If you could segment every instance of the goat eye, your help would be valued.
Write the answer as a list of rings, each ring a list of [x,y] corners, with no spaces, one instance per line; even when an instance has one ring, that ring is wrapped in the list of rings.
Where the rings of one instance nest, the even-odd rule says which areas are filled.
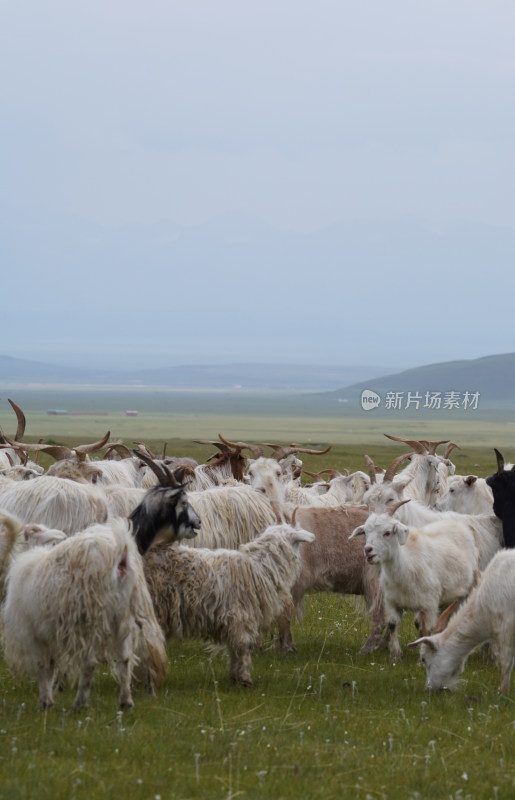
[[[391,532],[392,531],[388,530],[384,532],[384,536],[387,537],[389,537],[391,533]]]

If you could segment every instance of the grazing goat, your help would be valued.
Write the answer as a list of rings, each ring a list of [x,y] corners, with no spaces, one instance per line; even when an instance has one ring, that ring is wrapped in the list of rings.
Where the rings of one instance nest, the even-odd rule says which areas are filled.
[[[504,544],[506,548],[515,548],[515,466],[512,466],[509,470],[505,468],[504,458],[498,450],[494,448],[497,460],[497,472],[486,479],[486,482],[492,491],[493,497],[493,510],[495,514],[502,522]]]
[[[478,646],[486,642],[492,645],[501,668],[500,692],[508,696],[510,688],[510,679],[515,656],[515,552],[504,550],[496,554],[484,572],[479,584],[472,592],[468,599],[451,618],[449,624],[444,628],[445,618],[443,614],[432,636],[425,635],[407,646],[411,647],[420,646],[420,659],[426,668],[426,689],[439,689],[455,685],[469,655]]]
[[[270,527],[256,539],[234,550],[220,549],[211,550],[204,548],[194,549],[181,546],[157,546],[148,551],[144,561],[145,572],[158,619],[167,637],[193,636],[210,638],[227,649],[230,661],[230,677],[246,686],[251,686],[251,653],[261,643],[261,634],[271,628],[278,616],[291,606],[291,588],[297,578],[301,565],[298,549],[300,543],[312,542],[314,534],[283,524]]]
[[[380,582],[384,598],[385,618],[390,630],[390,656],[393,663],[402,657],[398,634],[403,610],[425,612],[429,629],[433,629],[437,620],[440,606],[453,600],[466,598],[479,577],[478,552],[472,535],[466,526],[457,524],[445,525],[437,524],[418,529],[410,528],[393,518],[398,503],[382,514],[372,513],[363,525],[358,526],[351,535],[351,539],[361,535],[366,537],[364,552],[367,563],[380,566]]]

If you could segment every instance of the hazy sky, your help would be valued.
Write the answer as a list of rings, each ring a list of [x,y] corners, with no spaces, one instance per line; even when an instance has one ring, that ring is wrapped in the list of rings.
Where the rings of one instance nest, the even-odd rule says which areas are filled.
[[[139,0],[22,0],[2,6],[0,41],[2,85],[1,212],[2,313],[0,353],[70,363],[84,360],[174,364],[261,361],[386,364],[401,367],[514,351],[515,243],[515,4],[510,0],[273,0]]]

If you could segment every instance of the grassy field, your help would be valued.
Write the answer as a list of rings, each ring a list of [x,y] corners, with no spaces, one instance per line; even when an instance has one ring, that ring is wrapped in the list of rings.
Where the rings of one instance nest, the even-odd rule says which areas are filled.
[[[95,680],[89,710],[71,714],[72,690],[67,689],[48,712],[36,712],[37,689],[35,684],[14,678],[0,662],[0,797],[12,799],[101,798],[127,795],[136,800],[264,798],[410,798],[512,798],[515,793],[515,702],[498,694],[498,668],[478,654],[471,655],[465,671],[463,685],[452,693],[430,694],[424,690],[424,674],[414,651],[407,650],[403,662],[391,667],[385,652],[364,656],[357,654],[368,632],[368,621],[358,601],[333,595],[309,596],[303,626],[294,625],[297,653],[287,655],[264,649],[253,656],[254,687],[246,689],[230,684],[223,656],[210,654],[200,641],[171,642],[169,646],[169,675],[154,698],[136,687],[134,710],[117,712],[117,688],[112,678],[101,669]],[[405,616],[401,639],[404,645],[415,636],[411,614]]]
[[[253,657],[254,686],[246,690],[230,682],[224,657],[212,653],[199,641],[169,642],[169,676],[154,698],[135,687],[135,709],[122,713],[117,711],[117,686],[103,668],[94,681],[89,710],[72,715],[73,688],[67,689],[48,712],[38,712],[36,683],[13,676],[0,660],[0,800],[105,798],[126,794],[135,800],[306,798],[408,799],[427,798],[492,798],[498,800],[515,797],[515,689],[510,698],[498,695],[499,668],[477,652],[468,660],[462,684],[452,693],[430,694],[424,690],[424,673],[417,663],[417,652],[406,649],[403,662],[392,667],[385,651],[365,656],[358,653],[370,630],[367,616],[359,600],[335,595],[308,596],[303,624],[294,624],[297,653],[283,654],[264,648]],[[106,430],[126,443],[144,440],[158,451],[167,440],[169,453],[188,454],[204,461],[214,448],[193,443],[192,438],[216,438],[218,430],[234,440],[302,442],[314,447],[334,446],[326,456],[305,456],[305,468],[315,471],[326,467],[364,469],[364,452],[385,467],[404,447],[384,438],[385,432],[420,438],[450,438],[462,446],[452,454],[459,473],[485,475],[495,471],[494,445],[515,461],[511,424],[457,420],[453,423],[390,422],[366,416],[342,419],[245,414],[229,411],[158,407],[166,400],[153,398],[154,408],[140,408],[138,417],[125,417],[126,404],[105,407],[96,396],[92,402],[108,415],[46,416],[46,406],[9,395],[23,406],[27,416],[27,440],[43,439],[71,445],[100,438]],[[0,426],[12,436],[16,427],[12,409],[2,400]],[[412,615],[405,615],[400,638],[404,646],[415,637]]]
[[[416,438],[454,440],[467,453],[471,448],[500,449],[515,461],[515,417],[494,412],[480,416],[470,414],[419,416],[400,413],[378,415],[374,412],[338,413],[338,408],[322,414],[315,403],[308,411],[301,402],[283,395],[267,393],[243,394],[215,392],[184,392],[147,388],[107,390],[92,387],[72,388],[56,387],[27,389],[10,387],[3,390],[0,400],[0,426],[9,435],[15,435],[16,421],[6,397],[12,397],[25,412],[27,420],[26,441],[34,441],[42,437],[46,441],[97,440],[109,429],[113,439],[122,439],[127,445],[136,440],[170,442],[181,440],[188,442],[195,438],[216,439],[219,432],[231,440],[290,442],[301,442],[308,445],[382,446],[386,441],[384,433]],[[48,415],[48,409],[67,409],[67,415]],[[138,410],[138,416],[126,416],[126,410]]]

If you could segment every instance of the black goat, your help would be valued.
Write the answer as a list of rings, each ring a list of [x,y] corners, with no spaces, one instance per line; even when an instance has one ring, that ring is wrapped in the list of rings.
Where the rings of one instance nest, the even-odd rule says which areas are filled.
[[[497,472],[486,479],[487,485],[491,488],[494,500],[493,507],[494,514],[503,522],[503,528],[504,546],[507,548],[515,548],[515,465],[509,470],[505,470],[504,465],[504,459],[502,455],[498,450],[494,448],[497,460]]]

